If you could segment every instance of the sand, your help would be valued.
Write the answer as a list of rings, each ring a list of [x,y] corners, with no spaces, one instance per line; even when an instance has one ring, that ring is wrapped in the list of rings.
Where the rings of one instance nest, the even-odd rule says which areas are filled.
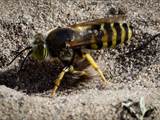
[[[146,107],[149,111],[143,118],[147,120],[159,120],[160,116],[160,50],[160,36],[149,42],[152,37],[160,32],[160,4],[159,0],[149,0],[145,1],[141,0],[135,0],[131,1],[125,0],[108,1],[102,0],[93,0],[89,1],[81,0],[72,1],[58,0],[45,1],[41,0],[33,0],[29,1],[25,0],[1,0],[0,5],[0,71],[0,119],[5,120],[77,120],[81,119],[86,120],[131,120],[140,119],[142,116],[142,102],[145,102]],[[61,69],[61,65],[54,64],[44,61],[40,62],[31,58],[28,58],[21,73],[17,75],[20,64],[23,60],[26,53],[25,53],[15,60],[10,66],[6,66],[6,64],[13,59],[17,52],[29,45],[33,39],[33,35],[37,32],[46,32],[51,29],[54,29],[58,27],[64,27],[68,25],[80,22],[87,21],[99,18],[109,17],[117,15],[126,15],[127,17],[126,21],[130,21],[134,29],[134,33],[131,44],[126,46],[122,50],[118,47],[115,49],[110,49],[106,48],[101,50],[92,51],[94,58],[102,70],[109,83],[110,84],[104,85],[91,67],[87,68],[91,73],[92,77],[87,79],[82,79],[78,80],[72,75],[67,75],[54,97],[50,95],[53,87],[53,83]],[[130,107],[125,106],[131,103]],[[131,51],[135,51],[128,54],[126,54]],[[133,50],[139,48],[139,50]]]

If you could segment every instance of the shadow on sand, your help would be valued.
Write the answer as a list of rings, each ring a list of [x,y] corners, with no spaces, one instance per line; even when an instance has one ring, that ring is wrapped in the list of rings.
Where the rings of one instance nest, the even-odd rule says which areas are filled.
[[[18,75],[17,73],[17,69],[11,69],[7,71],[3,72],[0,72],[0,85],[4,85],[13,89],[19,90],[24,92],[28,94],[45,92],[46,91],[54,88],[54,81],[57,77],[60,72],[61,72],[62,68],[62,66],[60,65],[53,65],[52,63],[48,62],[40,62],[33,60],[30,57],[26,62],[23,68],[24,68]],[[78,79],[73,77],[73,75],[67,74],[66,74],[59,88],[60,91],[62,91],[66,89],[71,89],[77,86],[80,82],[84,82],[85,79],[79,78]]]

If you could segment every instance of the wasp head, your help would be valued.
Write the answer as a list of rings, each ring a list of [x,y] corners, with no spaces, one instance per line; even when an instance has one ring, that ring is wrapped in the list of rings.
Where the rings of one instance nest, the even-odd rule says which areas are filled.
[[[47,49],[45,46],[44,40],[45,40],[43,35],[41,33],[37,33],[34,37],[34,40],[32,44],[32,57],[39,60],[42,60],[46,58],[48,54]]]
[[[32,55],[32,57],[36,59],[41,60],[45,59],[45,58],[48,54],[47,50],[44,43],[44,36],[41,34],[39,33],[34,36],[34,40],[32,44],[32,46],[28,46],[19,52],[12,60],[12,61],[7,64],[8,67],[16,58],[22,54],[27,50],[29,51],[26,56],[23,60],[21,64],[19,72],[20,71],[21,71],[22,68],[26,59],[28,58],[28,56]]]

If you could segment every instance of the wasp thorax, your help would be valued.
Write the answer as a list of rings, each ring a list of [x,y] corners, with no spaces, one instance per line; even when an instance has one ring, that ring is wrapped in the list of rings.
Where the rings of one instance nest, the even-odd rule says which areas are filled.
[[[48,54],[47,49],[45,47],[44,36],[40,33],[38,33],[34,36],[34,40],[32,44],[32,54],[33,58],[40,60],[43,60],[45,57],[46,59],[46,57]]]

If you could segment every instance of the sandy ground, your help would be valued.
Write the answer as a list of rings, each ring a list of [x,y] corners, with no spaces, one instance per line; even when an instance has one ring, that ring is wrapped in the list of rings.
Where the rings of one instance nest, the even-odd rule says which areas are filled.
[[[78,0],[73,1],[57,0],[46,1],[40,0],[33,0],[29,1],[25,0],[1,0],[0,5],[0,71],[0,119],[3,120],[53,120],[77,120],[81,119],[86,120],[120,120],[133,120],[142,118],[149,120],[153,119],[158,120],[160,119],[160,53],[160,36],[145,45],[155,34],[160,33],[160,4],[159,0],[146,0],[134,0],[130,1],[126,0],[107,1],[103,0],[90,0],[92,1]],[[57,76],[60,71],[60,65],[52,64],[49,62],[39,62],[30,58],[26,62],[23,70],[20,75],[17,75],[18,68],[23,59],[26,54],[22,55],[17,59],[8,67],[5,65],[11,61],[18,51],[30,44],[31,41],[35,32],[45,32],[59,26],[65,26],[69,24],[106,17],[113,16],[116,15],[127,15],[127,21],[130,21],[134,29],[134,35],[130,46],[126,46],[122,49],[105,49],[92,52],[95,57],[94,57],[101,68],[104,72],[105,76],[111,83],[105,86],[104,86],[99,79],[99,78],[91,68],[87,68],[92,74],[91,79],[79,80],[75,79],[75,77],[67,74],[57,93],[53,98],[50,94],[53,87],[53,81]],[[129,54],[125,54],[129,51],[132,51],[136,48],[142,48]],[[145,110],[143,106],[145,104],[147,110],[143,118],[142,115]]]

